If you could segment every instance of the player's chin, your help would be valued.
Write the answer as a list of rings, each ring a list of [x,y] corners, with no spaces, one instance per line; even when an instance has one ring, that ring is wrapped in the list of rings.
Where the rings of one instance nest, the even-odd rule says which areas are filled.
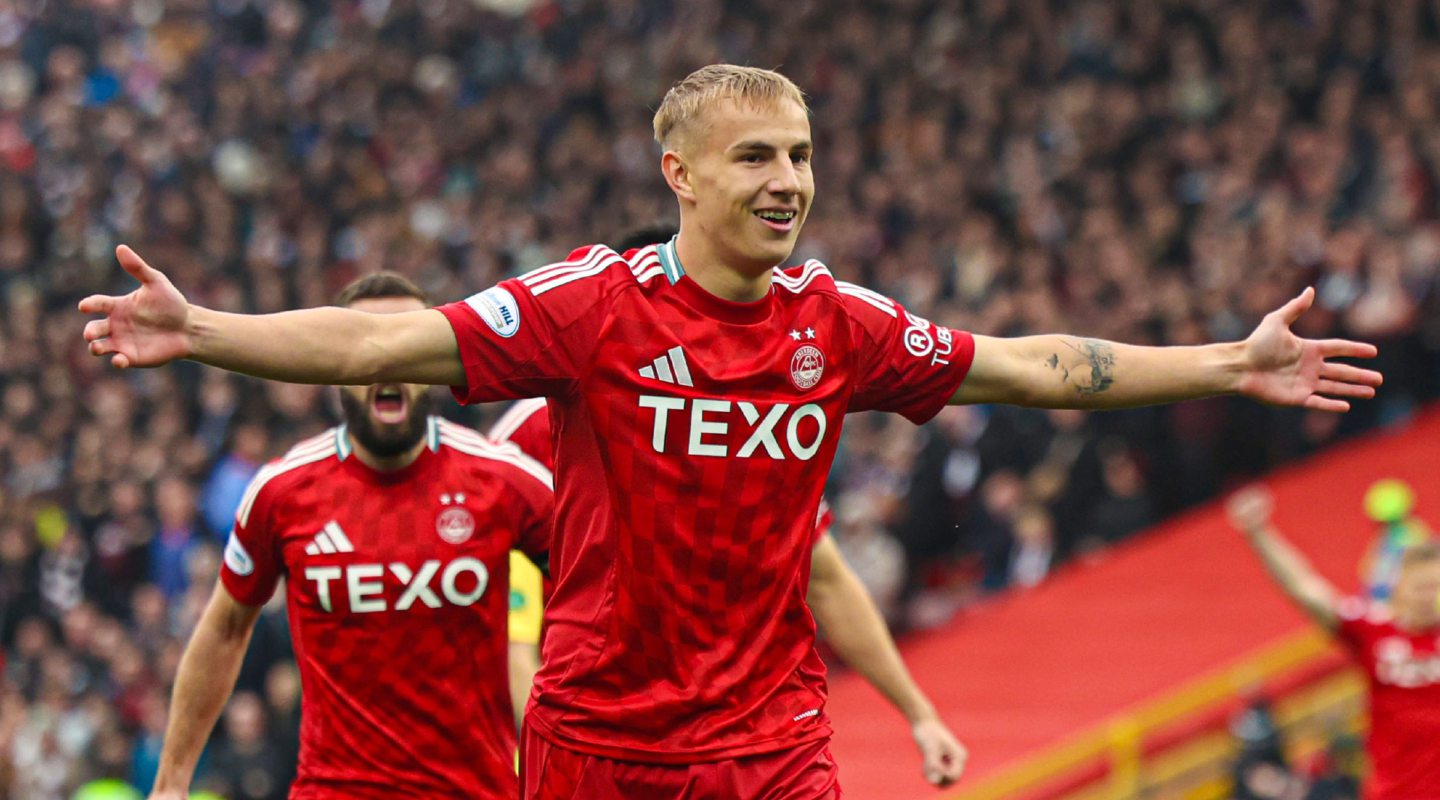
[[[755,260],[769,264],[773,266],[782,264],[788,260],[793,252],[795,245],[795,236],[793,232],[782,237],[768,237],[754,242],[751,249]]]

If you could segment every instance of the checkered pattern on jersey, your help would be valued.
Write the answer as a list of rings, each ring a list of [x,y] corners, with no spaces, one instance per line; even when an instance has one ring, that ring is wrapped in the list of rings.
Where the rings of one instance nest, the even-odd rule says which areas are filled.
[[[568,263],[501,284],[504,292],[441,308],[456,330],[468,382],[456,395],[471,402],[537,391],[550,395],[556,453],[558,506],[545,653],[530,720],[546,737],[594,754],[653,761],[697,761],[763,752],[826,736],[822,666],[814,650],[814,625],[803,600],[821,489],[857,385],[866,392],[866,407],[894,408],[918,419],[935,412],[958,384],[967,365],[921,363],[904,352],[902,332],[920,325],[887,299],[846,297],[816,261],[799,268],[757,304],[734,304],[712,297],[685,276],[672,283],[654,264],[654,247],[607,264],[592,248],[579,250]],[[506,328],[487,303],[509,296],[505,317],[520,321]]]
[[[507,685],[508,563],[512,545],[542,550],[553,508],[546,485],[515,465],[472,455],[469,441],[425,451],[408,469],[387,476],[372,472],[353,455],[341,461],[340,453],[267,476],[234,533],[255,564],[249,574],[238,574],[228,560],[221,573],[227,587],[242,602],[263,602],[278,575],[284,574],[292,635],[303,684],[301,751],[294,796],[417,797],[512,797],[517,790],[513,771],[514,727]]]

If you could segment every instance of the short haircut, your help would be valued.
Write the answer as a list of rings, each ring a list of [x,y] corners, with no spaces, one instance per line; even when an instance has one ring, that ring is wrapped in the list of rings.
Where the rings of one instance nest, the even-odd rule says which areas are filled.
[[[1400,558],[1400,565],[1402,569],[1413,565],[1426,564],[1440,561],[1440,541],[1433,539],[1428,539],[1406,547],[1402,552]]]
[[[424,291],[403,275],[390,271],[379,271],[362,276],[354,280],[343,288],[334,299],[333,306],[347,307],[361,299],[398,298],[414,298],[429,306],[430,302]]]
[[[705,107],[717,100],[728,99],[757,105],[788,101],[796,103],[809,114],[804,94],[789,78],[771,70],[725,64],[716,64],[703,67],[693,72],[669,89],[653,118],[654,137],[662,147],[670,149],[671,135],[697,118]]]

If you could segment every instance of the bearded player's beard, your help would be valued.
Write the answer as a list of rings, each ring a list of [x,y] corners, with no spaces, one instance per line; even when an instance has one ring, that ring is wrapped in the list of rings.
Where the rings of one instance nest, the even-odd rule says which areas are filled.
[[[378,458],[388,458],[401,455],[408,452],[423,440],[426,434],[427,426],[426,422],[432,403],[428,390],[406,400],[408,407],[404,421],[397,424],[383,425],[373,420],[367,402],[357,399],[349,393],[341,391],[340,396],[342,414],[348,431],[359,445]]]

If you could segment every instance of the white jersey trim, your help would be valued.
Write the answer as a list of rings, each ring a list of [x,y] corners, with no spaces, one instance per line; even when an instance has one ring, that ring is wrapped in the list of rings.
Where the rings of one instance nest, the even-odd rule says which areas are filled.
[[[630,266],[631,272],[637,282],[642,284],[655,277],[666,274],[661,263],[657,245],[652,245],[636,252],[634,261]]]
[[[627,262],[612,250],[602,245],[598,245],[584,258],[577,261],[569,261],[537,269],[519,278],[520,282],[528,288],[532,295],[537,296],[575,281],[601,274],[617,263],[629,266]]]
[[[324,433],[301,442],[294,447],[280,460],[264,467],[255,475],[242,498],[236,513],[236,520],[239,527],[246,527],[255,502],[260,492],[268,482],[278,476],[303,466],[323,460],[338,453],[336,431],[333,429]]]
[[[462,453],[491,460],[510,464],[529,474],[553,492],[553,478],[551,472],[537,461],[524,454],[517,446],[509,443],[495,442],[472,430],[443,419],[439,421],[440,439],[442,446],[448,446]]]
[[[812,282],[818,277],[823,276],[830,277],[833,281],[833,276],[825,265],[817,260],[812,259],[804,263],[803,269],[798,275],[792,276],[778,268],[774,270],[773,283],[793,293],[799,294]]]
[[[514,402],[492,426],[488,435],[492,441],[501,442],[509,442],[511,438],[529,419],[546,406],[546,398],[530,398]]]
[[[837,288],[841,293],[858,299],[878,309],[892,317],[898,318],[898,312],[894,301],[871,290],[843,281],[836,281]]]

